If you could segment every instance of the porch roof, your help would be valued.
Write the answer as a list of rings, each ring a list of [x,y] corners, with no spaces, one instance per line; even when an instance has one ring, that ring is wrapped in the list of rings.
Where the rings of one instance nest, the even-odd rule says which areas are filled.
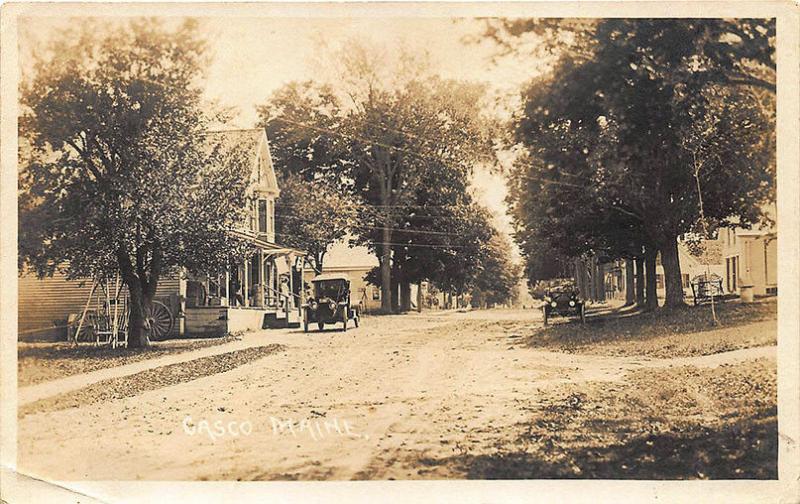
[[[281,256],[288,255],[294,255],[303,257],[308,255],[308,252],[295,248],[282,246],[268,241],[259,239],[258,237],[252,234],[238,230],[230,230],[231,234],[248,241],[256,246],[266,255],[277,255]]]

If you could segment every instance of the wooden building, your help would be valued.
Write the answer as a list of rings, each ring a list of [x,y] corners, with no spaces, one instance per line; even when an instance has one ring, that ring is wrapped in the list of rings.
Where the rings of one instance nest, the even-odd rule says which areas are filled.
[[[284,327],[291,324],[299,324],[299,310],[303,294],[300,283],[305,252],[276,244],[275,236],[275,203],[279,190],[267,138],[263,129],[208,132],[230,148],[243,150],[251,161],[250,180],[248,191],[248,219],[239,227],[230,231],[254,244],[257,252],[241,264],[231,265],[226,271],[209,274],[183,272],[159,281],[156,299],[169,307],[175,321],[170,336],[207,336],[270,327]],[[91,290],[92,279],[68,281],[61,273],[41,280],[23,271],[19,278],[18,314],[20,339],[66,339],[68,320],[71,314],[81,314]]]

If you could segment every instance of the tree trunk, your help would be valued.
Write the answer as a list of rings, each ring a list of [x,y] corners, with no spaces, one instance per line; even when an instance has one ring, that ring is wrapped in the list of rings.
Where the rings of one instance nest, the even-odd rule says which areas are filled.
[[[638,257],[635,259],[636,275],[635,284],[636,294],[636,303],[638,307],[645,307],[645,282],[644,261],[644,257]]]
[[[143,290],[139,282],[134,281],[128,284],[130,313],[128,324],[128,348],[145,348],[150,346],[149,334],[150,330],[149,324],[145,314],[148,313],[152,305],[152,296],[148,296]]]
[[[634,261],[631,259],[626,259],[625,264],[625,306],[630,306],[636,303],[635,283]]]
[[[685,307],[678,248],[677,237],[672,237],[661,245],[660,249],[664,271],[665,289],[665,308],[678,308]]]
[[[400,311],[407,312],[411,310],[411,284],[407,281],[403,280],[400,284]]]
[[[392,313],[396,313],[399,311],[398,280],[397,272],[393,270],[390,282],[390,290],[391,288],[390,296],[390,300],[391,302],[390,306],[390,310]]]
[[[645,309],[649,311],[658,308],[658,304],[656,278],[656,261],[658,250],[653,247],[647,247],[645,251],[645,284],[646,288],[645,299]]]
[[[391,248],[388,244],[391,243],[391,231],[388,224],[384,223],[384,228],[382,233],[383,237],[382,256],[380,263],[381,271],[381,310],[386,313],[392,312],[392,293]]]
[[[600,263],[596,261],[595,263],[596,267],[595,268],[596,272],[595,277],[595,285],[597,300],[600,302],[605,302],[605,265]]]

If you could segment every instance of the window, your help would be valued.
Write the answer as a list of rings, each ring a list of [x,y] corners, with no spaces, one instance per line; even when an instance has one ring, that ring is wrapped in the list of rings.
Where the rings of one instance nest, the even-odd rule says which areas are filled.
[[[725,263],[726,261],[726,287],[728,292],[732,292],[731,273],[731,260],[730,258],[726,258]]]
[[[683,272],[682,277],[682,287],[685,288],[689,288],[690,286],[690,278],[689,274]]]
[[[248,226],[251,231],[254,231],[256,228],[255,216],[256,208],[255,209],[256,201],[254,200],[248,200],[248,217],[249,219]]]
[[[372,289],[372,299],[375,300],[380,300],[380,296],[381,292],[379,288],[375,286],[373,286]]]
[[[266,232],[271,234],[275,232],[275,224],[274,226],[275,218],[275,213],[274,202],[273,198],[268,200],[267,226],[267,230]]]
[[[267,200],[261,199],[258,202],[258,231],[261,233],[268,233],[268,219],[267,204]]]

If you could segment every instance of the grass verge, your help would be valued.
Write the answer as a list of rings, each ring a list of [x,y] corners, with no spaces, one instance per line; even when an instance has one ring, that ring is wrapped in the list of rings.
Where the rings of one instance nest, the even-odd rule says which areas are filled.
[[[738,349],[777,344],[777,300],[773,298],[758,303],[744,304],[737,302],[721,303],[717,308],[720,325],[714,325],[709,306],[700,306],[671,311],[659,310],[652,312],[626,314],[622,315],[610,314],[592,318],[585,325],[575,322],[559,323],[543,328],[537,328],[525,338],[525,344],[530,347],[567,352],[613,355],[646,356],[664,358],[683,356],[705,355]]]
[[[200,339],[185,339],[154,342],[151,348],[145,349],[111,348],[107,346],[96,347],[90,344],[73,345],[69,343],[18,343],[18,386],[26,386],[97,370],[125,365],[135,362],[227,343],[239,340],[239,336],[231,335],[218,338]]]
[[[117,378],[107,379],[78,390],[39,400],[21,407],[17,413],[20,418],[33,413],[48,412],[130,397],[149,391],[198,379],[203,377],[225,372],[285,349],[283,345],[273,344],[268,346],[253,347],[168,365]]]

